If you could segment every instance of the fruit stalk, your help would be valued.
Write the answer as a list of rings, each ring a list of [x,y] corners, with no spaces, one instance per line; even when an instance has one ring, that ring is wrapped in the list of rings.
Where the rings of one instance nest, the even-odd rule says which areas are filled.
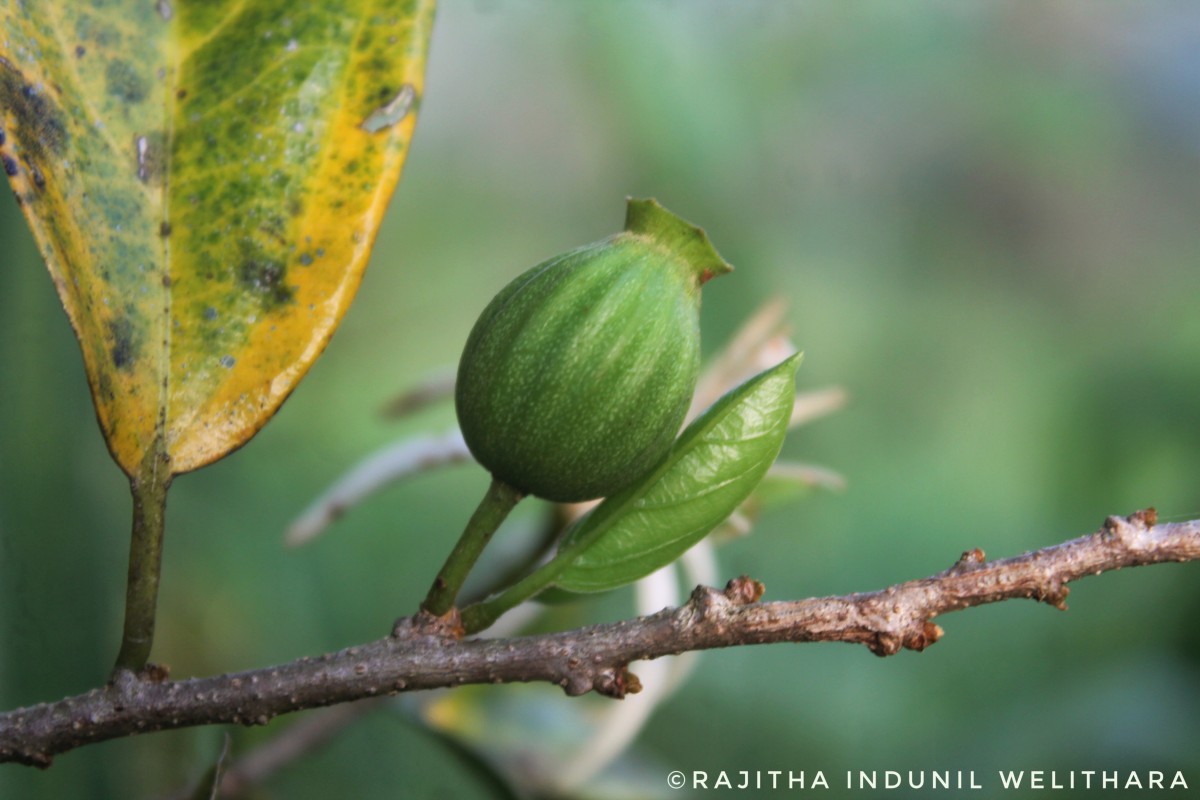
[[[459,592],[471,569],[499,526],[523,496],[520,492],[499,479],[493,479],[483,499],[469,521],[463,533],[435,579],[425,599],[421,605],[422,610],[435,616],[443,616],[453,608]]]

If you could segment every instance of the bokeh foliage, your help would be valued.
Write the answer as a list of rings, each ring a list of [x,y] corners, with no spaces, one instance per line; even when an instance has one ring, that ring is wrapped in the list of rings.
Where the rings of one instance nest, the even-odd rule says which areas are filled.
[[[487,478],[470,467],[425,477],[376,499],[305,550],[282,551],[281,529],[342,468],[389,437],[452,424],[449,408],[396,424],[376,415],[392,392],[456,357],[475,316],[494,292],[529,264],[613,230],[625,195],[652,196],[705,227],[737,271],[705,293],[704,332],[710,349],[769,294],[790,297],[797,344],[807,353],[800,388],[839,382],[852,392],[851,407],[788,441],[784,455],[830,465],[849,476],[850,489],[768,515],[752,536],[721,549],[723,572],[764,580],[769,599],[861,590],[941,570],[969,546],[1004,556],[1097,528],[1104,515],[1155,504],[1166,518],[1200,517],[1200,268],[1200,114],[1196,7],[1185,2],[810,2],[773,0],[562,3],[545,0],[444,0],[435,32],[420,133],[355,307],[302,388],[251,446],[173,488],[156,654],[182,676],[256,666],[383,635],[393,616],[413,611]],[[825,646],[754,648],[707,654],[691,683],[654,717],[639,745],[654,774],[672,769],[1185,769],[1199,778],[1200,591],[1194,564],[1122,572],[1075,585],[1067,614],[1016,602],[941,619],[948,637],[929,651],[880,661],[862,649]],[[2,198],[0,218],[0,705],[6,708],[85,690],[106,674],[119,628],[128,516],[124,484],[97,432],[76,347],[14,202]],[[279,779],[271,789],[285,797],[365,796],[487,796],[483,784],[459,776],[455,754],[384,715]],[[147,797],[199,774],[221,746],[211,729],[112,742],[65,756],[48,772],[0,769],[0,797]],[[620,597],[578,611],[578,621],[628,613]],[[235,751],[287,724],[234,734]],[[546,714],[567,699],[545,687]]]

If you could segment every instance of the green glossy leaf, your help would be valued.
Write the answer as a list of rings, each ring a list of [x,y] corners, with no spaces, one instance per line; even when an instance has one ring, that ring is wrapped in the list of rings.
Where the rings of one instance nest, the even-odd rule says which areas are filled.
[[[31,226],[80,344],[100,424],[115,460],[132,477],[153,461],[156,475],[184,473],[214,460],[247,441],[277,409],[325,346],[353,297],[412,136],[434,6],[433,0],[92,0],[0,0],[0,160]]]
[[[690,425],[681,435],[664,461],[637,484],[605,500],[577,524],[560,546],[560,555],[578,549],[579,553],[552,582],[559,588],[571,592],[602,592],[636,580],[674,561],[725,519],[750,495],[776,458],[786,434],[795,392],[794,379],[801,359],[798,353],[731,391]]]

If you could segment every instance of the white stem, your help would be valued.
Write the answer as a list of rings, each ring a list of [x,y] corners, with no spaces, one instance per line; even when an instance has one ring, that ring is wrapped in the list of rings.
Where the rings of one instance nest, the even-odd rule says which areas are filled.
[[[606,708],[595,732],[579,749],[574,757],[565,763],[554,777],[554,789],[566,793],[584,784],[618,757],[632,744],[655,710],[679,688],[695,667],[699,654],[692,652],[673,658],[634,663],[629,666],[638,676],[643,688],[640,693],[626,697],[621,704],[611,704]],[[680,600],[679,583],[673,563],[644,578],[635,585],[637,614],[646,615],[677,604]],[[686,552],[678,563],[684,571],[687,586],[715,584],[718,570],[713,546],[707,538]]]
[[[353,467],[310,505],[290,526],[285,537],[286,545],[295,546],[309,542],[323,532],[332,521],[382,487],[411,476],[444,466],[468,461],[472,458],[460,431],[456,429],[441,436],[421,436],[394,443],[369,455]]]

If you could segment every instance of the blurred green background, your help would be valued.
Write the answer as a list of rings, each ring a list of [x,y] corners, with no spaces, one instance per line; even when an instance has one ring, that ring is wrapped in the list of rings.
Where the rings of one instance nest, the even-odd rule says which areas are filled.
[[[449,407],[397,423],[378,414],[389,397],[456,358],[475,316],[499,287],[541,258],[619,229],[625,195],[650,195],[704,227],[738,272],[706,287],[703,327],[710,352],[763,300],[782,294],[804,360],[800,388],[840,384],[852,395],[847,409],[792,436],[784,454],[840,470],[850,488],[771,513],[750,536],[720,549],[721,573],[764,580],[769,600],[872,589],[943,569],[968,547],[1005,557],[1096,529],[1105,516],[1154,504],[1165,519],[1200,518],[1200,10],[1192,2],[919,2],[442,0],[416,143],[358,299],[327,352],[273,422],[241,452],[176,482],[171,498],[156,656],[181,676],[251,668],[376,638],[415,607],[487,480],[480,468],[459,467],[383,492],[305,549],[284,550],[281,532],[310,499],[367,452],[395,438],[452,425]],[[1102,576],[1072,586],[1069,614],[1017,601],[941,618],[948,636],[928,652],[878,660],[865,649],[824,645],[759,647],[704,654],[692,680],[654,715],[635,745],[650,796],[666,795],[667,770],[825,770],[838,797],[844,769],[975,769],[997,795],[996,769],[1180,769],[1200,787],[1200,565],[1169,565]],[[76,344],[14,201],[4,192],[0,219],[0,708],[54,699],[91,688],[109,671],[120,631],[129,513],[128,491],[96,428]],[[268,783],[262,797],[490,797],[488,784],[462,769],[461,754],[386,711]],[[221,731],[203,729],[110,742],[65,755],[47,772],[0,766],[1,798],[152,797],[195,780],[220,749]],[[571,623],[628,615],[626,594],[574,612]],[[285,717],[266,730],[233,731],[235,754],[293,723]],[[572,701],[543,686],[532,695],[550,719]]]

